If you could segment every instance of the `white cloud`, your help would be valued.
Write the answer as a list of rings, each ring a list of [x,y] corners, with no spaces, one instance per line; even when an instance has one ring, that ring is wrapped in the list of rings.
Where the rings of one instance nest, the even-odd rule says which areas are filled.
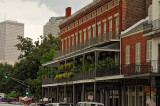
[[[34,41],[37,40],[38,37],[43,34],[43,25],[47,22],[50,17],[54,16],[58,16],[58,14],[57,14],[52,11],[44,4],[39,5],[39,2],[37,1],[30,1],[12,0],[2,0],[4,1],[0,1],[0,11],[1,9],[0,17],[0,21],[9,20],[15,20],[17,21],[25,24],[25,37],[29,37],[33,39]]]

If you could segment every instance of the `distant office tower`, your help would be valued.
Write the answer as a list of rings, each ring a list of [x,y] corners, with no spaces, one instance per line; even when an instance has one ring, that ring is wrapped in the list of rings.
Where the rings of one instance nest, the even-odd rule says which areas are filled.
[[[49,35],[50,34],[51,34],[56,37],[58,36],[60,32],[59,27],[59,23],[66,17],[51,17],[48,22],[44,25],[43,30],[43,36],[45,37]]]
[[[6,20],[8,21],[0,22],[0,61],[6,62],[13,63],[18,61],[18,56],[19,56],[21,52],[17,50],[17,47],[13,46],[19,43],[19,40],[17,40],[17,36],[20,35],[20,36],[24,36],[24,25],[23,23],[19,23],[16,21]]]

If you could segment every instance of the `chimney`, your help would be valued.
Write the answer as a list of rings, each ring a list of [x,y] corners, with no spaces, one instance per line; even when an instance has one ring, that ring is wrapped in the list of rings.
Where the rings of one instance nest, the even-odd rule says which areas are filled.
[[[71,7],[67,7],[66,10],[66,17],[67,19],[70,15],[71,17]]]

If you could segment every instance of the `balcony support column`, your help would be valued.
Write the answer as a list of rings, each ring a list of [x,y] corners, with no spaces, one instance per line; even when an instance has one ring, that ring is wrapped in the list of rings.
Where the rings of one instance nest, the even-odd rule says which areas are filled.
[[[84,89],[84,83],[82,83],[82,101],[84,101],[84,94],[85,96],[84,92],[85,94]]]
[[[50,95],[49,90],[49,86],[48,89],[48,103],[49,101],[49,97],[50,99],[49,93]]]
[[[94,82],[94,102],[96,102],[96,82]]]
[[[48,79],[49,77],[49,65],[48,67]]]
[[[42,104],[43,102],[43,95],[44,97],[43,92],[43,86],[42,89]]]
[[[59,101],[59,87],[57,85],[57,94],[56,92],[57,98],[57,104]]]
[[[66,59],[65,61],[65,70],[66,68]]]
[[[75,85],[73,83],[73,105],[75,105]]]
[[[99,51],[95,51],[95,77],[96,75],[97,67],[98,59],[100,52]]]
[[[66,95],[66,85],[64,85],[64,100],[66,99],[67,100]],[[66,102],[67,102],[67,101],[63,101]]]
[[[106,97],[105,99],[106,94],[105,96],[106,92],[106,82],[104,80],[104,84],[103,93],[103,100],[104,106],[106,106],[105,104],[106,102],[105,101]]]
[[[118,86],[119,98],[119,106],[122,106],[122,81],[120,81]]]
[[[83,72],[87,71],[85,69],[85,54],[83,54]]]
[[[73,57],[73,66],[75,66],[75,57]]]

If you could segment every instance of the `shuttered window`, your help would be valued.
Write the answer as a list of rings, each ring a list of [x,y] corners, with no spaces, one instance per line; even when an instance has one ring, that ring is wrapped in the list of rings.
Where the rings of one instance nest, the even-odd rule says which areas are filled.
[[[134,49],[136,49],[135,53],[137,54],[135,54],[136,58],[135,56],[136,62],[136,64],[140,64],[140,43],[136,43],[136,48]]]
[[[152,55],[151,57],[152,53],[152,40],[147,40],[147,46],[146,55],[146,59],[147,61],[151,60]]]
[[[130,45],[126,46],[126,57],[125,55],[126,59],[126,64],[130,64],[130,46],[128,46]]]

